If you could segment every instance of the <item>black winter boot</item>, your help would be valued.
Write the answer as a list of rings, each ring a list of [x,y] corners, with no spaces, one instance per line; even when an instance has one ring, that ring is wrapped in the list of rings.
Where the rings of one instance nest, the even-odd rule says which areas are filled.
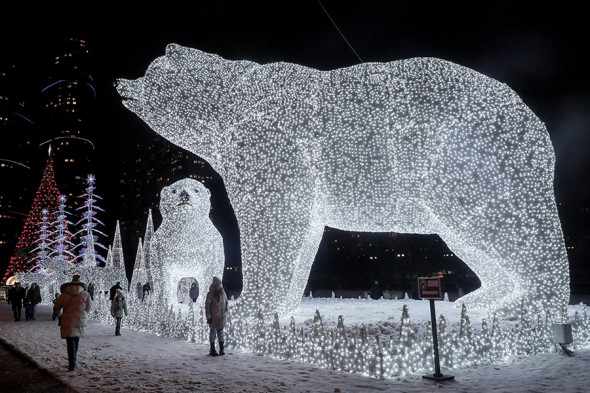
[[[220,349],[219,353],[220,357],[221,355],[225,355],[224,348],[224,342],[219,342]]]
[[[215,345],[214,343],[210,343],[210,355],[213,356],[218,356],[218,353],[216,352]]]
[[[116,329],[115,335],[118,336],[120,336],[121,335],[120,330],[121,329],[117,328]]]

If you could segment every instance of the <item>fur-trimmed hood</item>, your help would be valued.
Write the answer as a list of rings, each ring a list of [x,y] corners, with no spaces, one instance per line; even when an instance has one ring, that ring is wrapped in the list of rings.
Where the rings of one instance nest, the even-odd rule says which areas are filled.
[[[74,281],[66,283],[65,283],[60,286],[60,292],[63,293],[65,292],[72,296],[87,290],[87,284],[79,281]]]

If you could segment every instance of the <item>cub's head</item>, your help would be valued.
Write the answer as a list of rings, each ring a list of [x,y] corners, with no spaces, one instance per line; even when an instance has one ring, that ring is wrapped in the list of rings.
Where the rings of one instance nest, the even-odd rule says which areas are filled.
[[[118,79],[115,86],[122,99],[125,107],[136,114],[156,132],[172,142],[192,152],[199,152],[199,143],[203,140],[207,141],[219,132],[220,122],[224,117],[223,112],[227,107],[230,99],[229,88],[232,84],[224,81],[233,62],[227,61],[216,55],[170,43],[166,49],[165,55],[157,58],[150,64],[144,76],[134,80]]]
[[[200,182],[194,179],[186,178],[163,188],[160,194],[160,211],[164,219],[170,216],[184,215],[193,217],[198,216],[208,218],[210,210],[210,191]]]

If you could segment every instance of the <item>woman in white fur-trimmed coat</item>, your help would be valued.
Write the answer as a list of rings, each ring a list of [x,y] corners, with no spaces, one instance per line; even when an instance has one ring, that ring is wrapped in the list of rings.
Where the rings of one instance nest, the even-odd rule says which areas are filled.
[[[55,302],[53,310],[53,315],[59,315],[60,310],[63,309],[60,325],[60,330],[61,338],[66,339],[69,365],[69,371],[73,371],[76,366],[76,360],[79,342],[79,338],[83,336],[87,318],[87,314],[90,310],[91,304],[91,300],[90,295],[86,291],[87,287],[85,283],[81,282],[79,275],[74,275],[71,282],[62,284],[60,288],[61,294]]]

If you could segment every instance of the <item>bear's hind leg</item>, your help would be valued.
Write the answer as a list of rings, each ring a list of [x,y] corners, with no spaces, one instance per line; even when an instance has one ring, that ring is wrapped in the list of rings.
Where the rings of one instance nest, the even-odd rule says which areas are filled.
[[[300,302],[307,283],[309,278],[310,271],[324,233],[324,225],[321,223],[312,223],[298,255],[293,273],[293,277],[281,311],[286,313],[292,311],[297,308]]]
[[[506,224],[505,236],[501,240],[503,257],[506,262],[505,269],[517,284],[518,293],[514,292],[512,298],[505,299],[500,306],[506,314],[515,314],[519,313],[523,305],[527,307],[528,311],[535,314],[542,314],[547,313],[553,318],[558,317],[569,302],[570,291],[569,282],[569,264],[561,227],[556,206],[551,194],[540,192],[528,200],[528,204],[517,211],[511,225]]]
[[[477,246],[472,244],[464,238],[442,231],[440,235],[452,252],[463,261],[477,276],[481,283],[480,288],[459,298],[455,303],[458,307],[465,303],[468,309],[473,308],[492,308],[494,303],[501,302],[507,296],[514,292],[514,284],[505,270],[500,257],[482,245]]]

